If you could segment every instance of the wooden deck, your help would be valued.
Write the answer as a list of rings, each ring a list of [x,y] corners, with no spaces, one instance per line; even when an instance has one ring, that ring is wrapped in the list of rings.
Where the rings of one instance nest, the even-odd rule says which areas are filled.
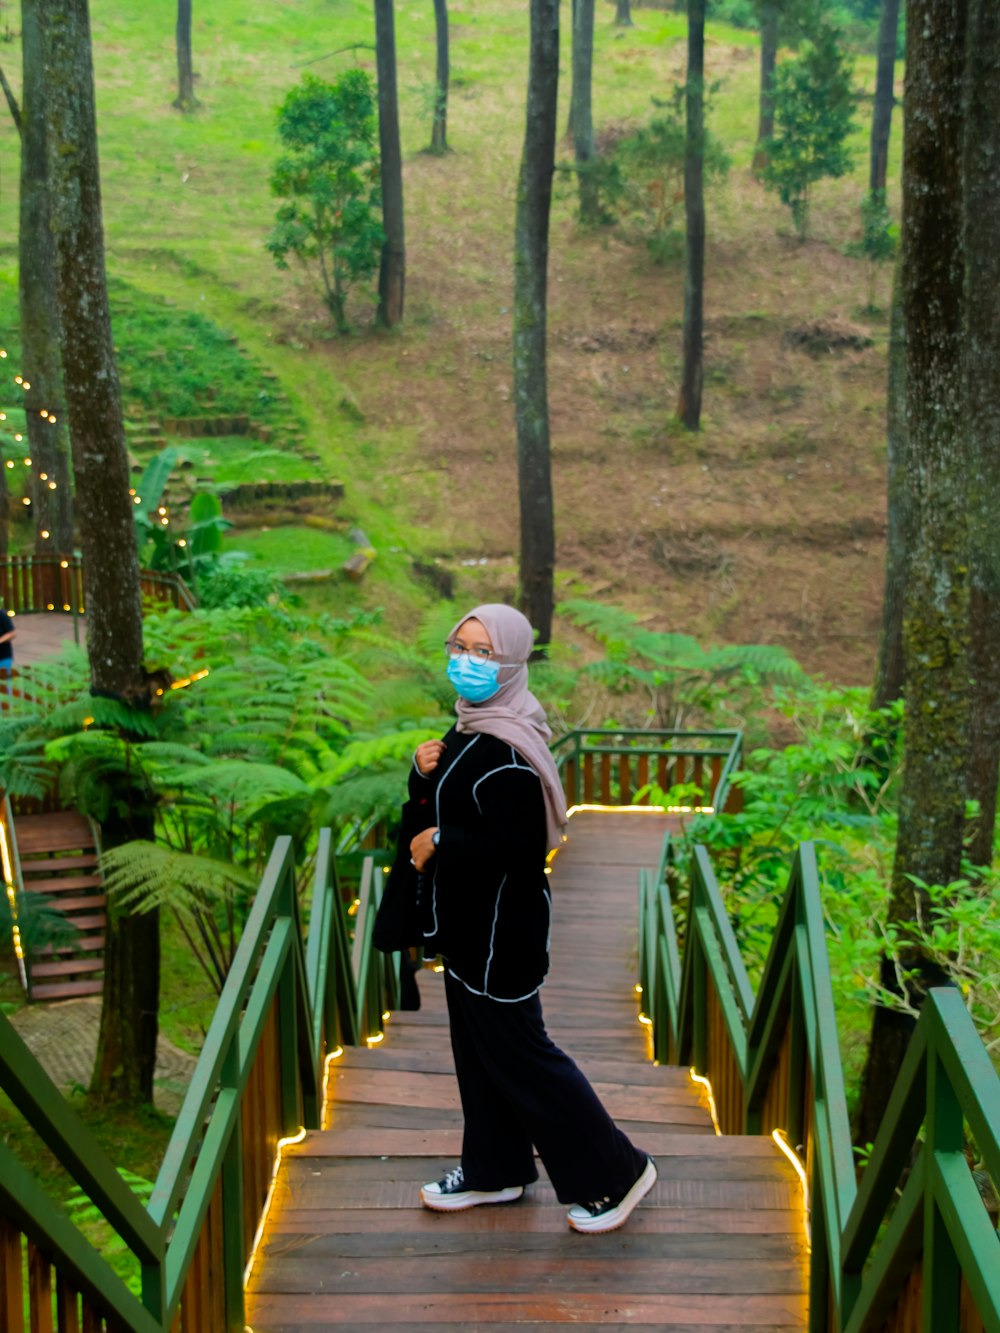
[[[254,1333],[296,1333],[320,1329],[466,1328],[497,1333],[525,1326],[568,1325],[601,1332],[647,1326],[679,1333],[805,1329],[807,1266],[800,1185],[770,1138],[715,1137],[705,1104],[685,1071],[651,1065],[634,997],[637,867],[656,863],[666,817],[591,813],[573,818],[570,843],[555,861],[553,971],[542,993],[549,1032],[579,1062],[622,1127],[657,1158],[660,1181],[623,1230],[591,1237],[572,1232],[545,1176],[517,1203],[450,1214],[431,1213],[419,1205],[419,1184],[442,1176],[459,1159],[461,1115],[453,1073],[441,977],[426,970],[419,978],[424,1005],[419,1013],[394,1015],[380,1047],[350,1050],[331,1067],[327,1128],[285,1151],[268,1222],[247,1289],[247,1320]]]

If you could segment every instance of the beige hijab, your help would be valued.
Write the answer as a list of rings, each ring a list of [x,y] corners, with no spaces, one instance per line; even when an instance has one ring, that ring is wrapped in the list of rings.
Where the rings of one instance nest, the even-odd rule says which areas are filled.
[[[467,620],[476,619],[486,628],[500,664],[498,692],[483,703],[473,704],[460,697],[456,701],[457,727],[460,732],[489,734],[513,746],[535,771],[541,780],[545,805],[549,849],[562,845],[567,816],[562,784],[548,745],[551,734],[543,708],[528,688],[527,661],[534,645],[534,633],[531,624],[521,612],[504,604],[484,604],[470,611],[451,630],[449,637],[453,637]]]

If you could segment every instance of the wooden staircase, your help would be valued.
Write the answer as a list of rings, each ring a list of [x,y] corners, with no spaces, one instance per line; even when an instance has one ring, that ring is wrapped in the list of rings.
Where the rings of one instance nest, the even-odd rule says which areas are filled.
[[[325,1128],[285,1147],[267,1220],[246,1289],[246,1322],[258,1333],[317,1333],[321,1330],[467,1329],[490,1333],[573,1324],[582,1333],[610,1333],[640,1327],[672,1333],[802,1333],[807,1326],[808,1269],[802,1191],[793,1169],[770,1137],[716,1137],[705,1092],[684,1070],[652,1064],[635,992],[635,887],[639,867],[656,863],[667,817],[584,813],[573,817],[568,847],[555,858],[553,968],[542,992],[548,1030],[579,1063],[619,1125],[658,1162],[659,1181],[622,1231],[590,1237],[571,1232],[545,1173],[516,1204],[433,1214],[419,1205],[419,1184],[439,1178],[460,1159],[463,1119],[452,1061],[441,977],[420,973],[421,1011],[394,1014],[379,1045],[349,1048],[330,1065]]]
[[[99,868],[99,852],[94,828],[88,819],[74,810],[53,813],[14,816],[13,829],[24,893],[45,895],[50,909],[60,914],[78,933],[69,940],[37,949],[25,959],[30,1000],[58,1000],[102,993],[107,901]]]

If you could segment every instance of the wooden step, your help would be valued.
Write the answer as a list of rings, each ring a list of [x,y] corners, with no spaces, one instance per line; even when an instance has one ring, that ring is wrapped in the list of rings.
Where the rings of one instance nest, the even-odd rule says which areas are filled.
[[[61,914],[68,914],[81,911],[90,912],[107,908],[107,897],[102,894],[92,894],[58,900],[53,900],[52,907]]]
[[[66,920],[80,931],[104,929],[107,922],[106,913],[100,913],[92,916],[72,917],[67,917]]]
[[[60,850],[79,852],[95,848],[94,836],[88,820],[78,812],[65,811],[49,814],[14,817],[14,832],[19,854],[22,858],[30,857],[34,853],[46,854]]]
[[[49,958],[70,955],[80,952],[89,952],[101,950],[105,947],[106,940],[104,934],[96,935],[81,934],[70,943],[56,946],[52,945],[47,945],[33,951],[34,956],[41,958]]]
[[[104,963],[102,959],[79,959],[56,962],[48,962],[33,964],[31,968],[32,979],[39,977],[69,977],[86,973],[94,973],[103,971]]]
[[[52,983],[44,983],[39,986],[32,986],[31,997],[33,1001],[69,999],[101,994],[103,989],[102,981],[98,979],[89,979],[80,981]]]
[[[25,890],[45,894],[56,894],[71,890],[77,890],[103,887],[103,878],[99,875],[82,875],[40,879],[28,878],[25,874],[24,881]],[[30,870],[30,862],[28,867],[22,866],[22,871]]]
[[[96,852],[75,856],[71,855],[49,858],[38,856],[26,857],[23,848],[19,848],[22,871],[26,873],[34,873],[75,869],[88,869],[97,867],[99,860]]]

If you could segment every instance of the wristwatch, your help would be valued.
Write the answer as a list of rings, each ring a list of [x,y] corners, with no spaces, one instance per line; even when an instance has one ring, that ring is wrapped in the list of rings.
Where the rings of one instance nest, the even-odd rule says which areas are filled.
[[[432,842],[435,847],[439,846],[440,840],[440,829],[436,829],[432,835]]]

